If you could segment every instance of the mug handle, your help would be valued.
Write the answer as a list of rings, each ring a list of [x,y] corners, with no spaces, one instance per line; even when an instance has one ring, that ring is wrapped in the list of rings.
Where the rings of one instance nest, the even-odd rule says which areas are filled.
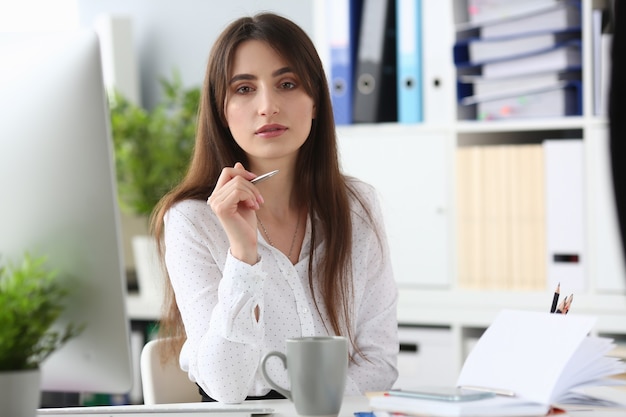
[[[275,356],[279,358],[283,363],[284,368],[287,369],[287,364],[286,355],[281,352],[275,351],[271,351],[264,356],[261,363],[261,370],[264,377],[270,386],[275,390],[293,402],[292,398],[291,391],[279,386],[271,379],[266,370],[266,362],[270,357]]]

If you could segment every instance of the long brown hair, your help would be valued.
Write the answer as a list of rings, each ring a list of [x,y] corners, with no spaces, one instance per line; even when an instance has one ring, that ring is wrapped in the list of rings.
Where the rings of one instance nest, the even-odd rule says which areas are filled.
[[[163,260],[163,219],[166,212],[176,203],[185,199],[207,200],[222,169],[240,162],[247,166],[246,153],[237,145],[228,128],[224,113],[224,105],[234,53],[241,43],[248,40],[264,41],[285,58],[300,80],[306,92],[315,101],[316,113],[309,136],[299,152],[296,166],[294,191],[299,204],[307,208],[311,217],[316,216],[321,227],[312,229],[309,262],[309,285],[313,293],[318,312],[324,309],[329,318],[330,332],[347,336],[356,348],[350,321],[352,300],[351,259],[352,232],[349,195],[357,197],[340,171],[334,120],[328,86],[321,61],[311,40],[299,26],[287,19],[271,13],[264,13],[249,17],[240,18],[229,25],[218,38],[210,53],[200,104],[194,153],[187,175],[179,185],[163,198],[155,209],[151,220],[152,230],[157,239],[160,253]],[[185,339],[184,326],[168,279],[163,317],[160,324],[161,335],[172,338],[175,342],[171,347],[175,353]],[[322,239],[326,242],[315,266],[319,279],[314,287],[314,250]]]

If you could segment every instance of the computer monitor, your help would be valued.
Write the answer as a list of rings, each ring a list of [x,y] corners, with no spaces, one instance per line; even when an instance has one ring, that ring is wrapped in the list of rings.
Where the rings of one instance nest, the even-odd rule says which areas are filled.
[[[82,333],[48,358],[42,366],[42,391],[120,393],[128,392],[132,384],[132,373],[128,322],[125,305],[126,287],[121,247],[120,222],[117,200],[107,102],[103,84],[98,38],[93,32],[47,34],[0,34],[0,257],[18,262],[27,250],[33,256],[47,255],[46,266],[58,271],[58,276],[69,276],[72,287],[66,309],[57,325],[70,322],[86,325]]]

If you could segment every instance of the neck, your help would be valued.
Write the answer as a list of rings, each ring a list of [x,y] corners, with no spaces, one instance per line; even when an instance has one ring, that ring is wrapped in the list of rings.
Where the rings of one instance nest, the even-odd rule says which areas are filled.
[[[297,208],[294,209],[286,205],[278,210],[272,211],[264,206],[256,213],[258,226],[266,241],[270,245],[281,251],[294,265],[298,261],[302,243],[304,226],[306,222],[302,215],[303,212]]]
[[[258,188],[264,199],[264,203],[259,211],[262,215],[275,217],[280,218],[290,217],[293,213],[298,211],[299,205],[293,192],[293,179],[287,175],[282,175],[282,171],[273,177],[257,185]]]

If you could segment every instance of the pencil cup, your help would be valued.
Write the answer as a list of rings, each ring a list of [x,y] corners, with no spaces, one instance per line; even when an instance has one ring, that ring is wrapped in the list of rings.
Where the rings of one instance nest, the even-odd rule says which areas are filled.
[[[261,370],[269,385],[294,403],[297,413],[302,416],[337,416],[340,410],[345,388],[348,363],[348,342],[345,337],[331,336],[294,338],[286,340],[286,354],[275,351],[267,353],[263,358],[261,364]],[[276,384],[266,372],[266,362],[272,357],[278,357],[282,362],[291,384],[291,391]]]

